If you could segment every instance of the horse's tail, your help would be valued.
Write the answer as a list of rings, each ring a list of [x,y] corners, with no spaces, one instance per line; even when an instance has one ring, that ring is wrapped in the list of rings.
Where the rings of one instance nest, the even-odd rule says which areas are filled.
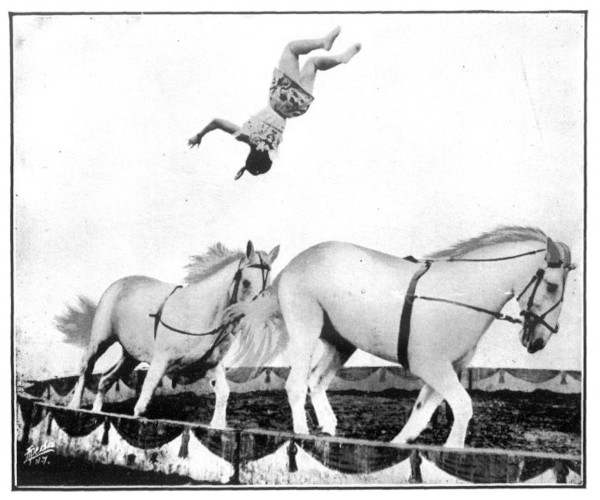
[[[233,327],[233,334],[237,337],[230,355],[228,355],[227,365],[234,366],[263,367],[271,361],[287,347],[288,335],[281,312],[277,290],[277,283],[268,288],[252,301],[241,302],[234,304],[227,309],[224,316],[224,323],[231,321],[238,317],[243,316]]]
[[[68,304],[66,309],[62,314],[55,316],[54,321],[58,330],[64,334],[64,341],[69,344],[75,345],[81,347],[86,347],[90,341],[93,322],[97,309],[97,304],[87,297],[79,295],[76,304]]]

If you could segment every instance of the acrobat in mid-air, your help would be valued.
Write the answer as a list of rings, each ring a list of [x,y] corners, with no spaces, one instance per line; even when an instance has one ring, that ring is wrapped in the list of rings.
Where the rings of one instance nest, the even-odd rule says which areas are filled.
[[[246,170],[253,175],[263,174],[270,170],[272,163],[272,156],[281,142],[287,119],[300,116],[306,112],[314,99],[312,93],[317,72],[331,69],[339,65],[348,63],[361,49],[361,44],[355,43],[339,55],[310,57],[300,69],[298,57],[318,49],[330,50],[341,29],[337,27],[323,38],[291,41],[284,49],[278,66],[274,71],[269,93],[269,105],[251,117],[240,127],[224,119],[215,118],[197,134],[187,141],[190,147],[199,146],[204,136],[214,130],[222,130],[230,134],[236,139],[249,145],[250,151],[244,167],[238,171],[234,179],[238,180]]]

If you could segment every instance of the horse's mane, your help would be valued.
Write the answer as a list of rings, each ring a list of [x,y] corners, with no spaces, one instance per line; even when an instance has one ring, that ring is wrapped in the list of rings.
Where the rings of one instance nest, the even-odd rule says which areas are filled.
[[[546,244],[547,240],[547,235],[538,228],[521,226],[502,226],[491,231],[483,233],[473,238],[461,241],[446,249],[438,251],[427,256],[429,258],[441,258],[458,257],[481,248],[504,243],[510,243],[528,241],[537,241]]]
[[[190,262],[184,267],[187,271],[187,276],[183,279],[187,284],[194,284],[199,282],[222,269],[230,263],[243,257],[244,253],[239,250],[234,251],[230,250],[219,242],[210,247],[204,254],[190,256]]]

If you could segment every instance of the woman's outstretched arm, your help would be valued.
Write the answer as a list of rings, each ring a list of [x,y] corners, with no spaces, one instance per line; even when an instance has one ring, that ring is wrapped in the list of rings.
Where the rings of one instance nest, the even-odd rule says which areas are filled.
[[[188,144],[190,147],[199,146],[203,137],[208,133],[214,130],[220,129],[230,134],[234,134],[239,131],[240,127],[233,123],[223,119],[215,118],[207,125],[197,134],[188,140]]]

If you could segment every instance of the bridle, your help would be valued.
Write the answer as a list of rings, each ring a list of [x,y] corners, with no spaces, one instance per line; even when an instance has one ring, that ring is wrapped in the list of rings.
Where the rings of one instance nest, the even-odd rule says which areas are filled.
[[[482,259],[476,258],[461,258],[457,257],[441,258],[417,259],[411,256],[404,258],[410,262],[424,264],[414,274],[409,284],[405,296],[400,318],[397,352],[398,360],[402,366],[409,370],[408,349],[413,303],[417,299],[448,304],[472,310],[489,315],[497,319],[523,325],[523,342],[530,342],[536,325],[541,324],[553,334],[558,333],[558,324],[554,327],[547,323],[545,319],[548,314],[557,308],[564,298],[565,287],[568,271],[574,268],[570,260],[570,251],[567,246],[561,243],[555,243],[548,237],[547,247],[509,256]],[[510,260],[540,253],[546,251],[547,268],[540,268],[535,273],[529,282],[517,296],[517,301],[521,299],[528,289],[533,286],[526,308],[522,310],[519,317],[515,317],[496,311],[462,302],[444,298],[425,296],[416,294],[417,282],[431,267],[434,262],[488,262]],[[563,288],[560,300],[542,314],[537,314],[532,310],[537,291],[547,269],[558,267],[568,270],[563,274]],[[564,260],[559,249],[559,245],[563,248]]]
[[[269,264],[264,261],[261,255],[257,251],[256,255],[260,258],[258,264],[243,265],[244,258],[241,259],[237,270],[233,279],[233,290],[229,305],[237,303],[237,297],[242,276],[242,270],[249,268],[254,268],[261,269],[262,283],[261,291],[253,298],[255,298],[265,290],[271,268]]]
[[[537,324],[541,324],[553,334],[559,333],[559,326],[558,322],[554,327],[547,323],[545,319],[547,315],[557,308],[564,300],[565,288],[568,271],[575,268],[569,261],[569,255],[567,254],[566,259],[550,260],[547,259],[547,265],[546,269],[539,268],[528,283],[516,298],[518,302],[529,288],[533,286],[533,289],[528,299],[526,309],[521,311],[520,315],[524,318],[522,322],[524,329],[524,342],[530,341],[533,330]],[[567,270],[564,274],[563,279],[561,296],[559,300],[542,314],[538,314],[532,311],[532,309],[537,291],[543,279],[547,268],[560,268]]]
[[[407,298],[447,303],[466,308],[491,315],[497,319],[523,325],[526,332],[533,332],[533,328],[540,323],[553,334],[558,333],[559,325],[553,326],[547,323],[545,319],[547,315],[558,307],[564,301],[565,286],[568,273],[564,273],[562,292],[560,299],[541,315],[532,311],[536,294],[547,268],[564,268],[569,271],[575,268],[570,261],[570,253],[565,245],[561,243],[556,244],[552,241],[551,245],[561,245],[565,252],[564,261],[560,256],[558,249],[540,249],[505,257],[478,259],[451,258],[445,259],[426,259],[420,260],[410,256],[405,259],[415,262],[422,262],[427,267],[421,272],[416,272],[419,278],[428,270],[432,263],[437,262],[488,262],[514,259],[547,251],[546,260],[547,264],[546,268],[539,268],[528,283],[515,299],[519,301],[529,288],[533,286],[532,292],[527,302],[526,308],[519,313],[523,319],[469,304],[448,299],[411,294],[407,294]]]
[[[161,325],[167,329],[180,334],[191,336],[207,336],[219,334],[213,345],[206,354],[210,354],[225,338],[230,333],[229,326],[239,320],[241,316],[235,317],[226,323],[221,325],[210,331],[206,332],[192,332],[179,329],[168,324],[162,320],[162,312],[168,300],[178,289],[183,287],[178,284],[162,302],[156,313],[148,314],[155,319],[154,328],[154,338],[156,339],[158,326]],[[257,297],[265,290],[271,269],[270,265],[264,261],[261,255],[257,252],[259,259],[259,263],[255,264],[244,265],[244,256],[240,261],[236,272],[232,280],[233,290],[227,306],[237,303],[239,287],[242,278],[243,270],[249,268],[256,268],[261,269],[262,279],[262,287],[260,292],[256,294],[253,299]]]

